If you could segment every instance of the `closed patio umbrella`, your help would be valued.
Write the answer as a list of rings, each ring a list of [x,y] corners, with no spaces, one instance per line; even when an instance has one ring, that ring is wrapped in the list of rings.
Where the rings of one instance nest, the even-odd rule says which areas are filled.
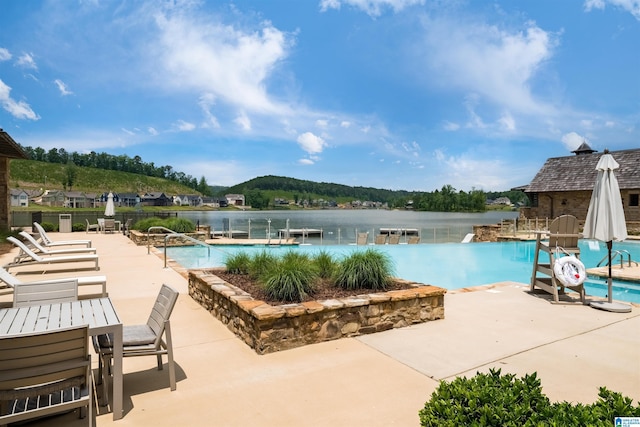
[[[614,170],[619,168],[619,165],[606,149],[595,167],[598,172],[589,206],[583,233],[584,237],[590,239],[596,239],[607,243],[608,255],[608,300],[604,302],[590,302],[592,307],[609,311],[620,312],[631,312],[631,307],[626,304],[612,302],[612,240],[621,241],[627,239],[626,221],[618,182],[615,176]]]
[[[107,217],[113,217],[115,214],[115,207],[113,198],[113,194],[110,192],[108,195],[106,204],[105,209],[105,213],[103,214]]]

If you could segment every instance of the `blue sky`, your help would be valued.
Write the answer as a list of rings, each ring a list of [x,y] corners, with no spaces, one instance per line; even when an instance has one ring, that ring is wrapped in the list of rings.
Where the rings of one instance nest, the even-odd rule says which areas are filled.
[[[529,0],[511,1],[373,0],[99,1],[0,1],[0,126],[23,146],[125,154],[159,166],[166,165],[214,185],[233,185],[265,174],[375,188],[433,191],[449,184],[458,190],[498,191],[529,183],[547,158],[567,155],[585,140],[598,151],[640,147],[640,0]]]

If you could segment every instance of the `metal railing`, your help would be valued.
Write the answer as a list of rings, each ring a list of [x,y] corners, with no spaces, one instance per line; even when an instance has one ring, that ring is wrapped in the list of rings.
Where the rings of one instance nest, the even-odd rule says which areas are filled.
[[[637,266],[639,265],[638,262],[632,260],[629,251],[625,250],[617,250],[612,252],[611,259],[611,263],[613,264],[615,260],[619,255],[620,259],[620,268],[623,269],[624,267],[624,256],[626,253],[628,262],[628,267],[631,267],[633,262]],[[604,261],[604,265],[607,266],[609,265],[609,253],[598,262],[597,267],[601,266]]]
[[[151,241],[150,236],[152,230],[159,230],[164,231],[169,233],[165,234],[163,239],[164,241],[164,268],[167,268],[167,243],[170,238],[174,238],[178,237],[192,242],[199,245],[207,247],[209,256],[211,247],[210,245],[197,239],[193,238],[182,233],[178,233],[172,230],[162,226],[151,226],[147,231],[147,242],[148,254],[150,254]]]

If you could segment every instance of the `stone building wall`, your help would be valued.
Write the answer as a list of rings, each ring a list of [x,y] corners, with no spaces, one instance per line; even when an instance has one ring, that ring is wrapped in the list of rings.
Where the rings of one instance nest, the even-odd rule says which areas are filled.
[[[249,294],[217,277],[213,270],[189,270],[189,295],[225,325],[259,354],[265,354],[320,342],[382,331],[444,318],[444,289],[432,286],[415,284],[411,289],[363,295],[348,298],[274,306],[252,298]]]

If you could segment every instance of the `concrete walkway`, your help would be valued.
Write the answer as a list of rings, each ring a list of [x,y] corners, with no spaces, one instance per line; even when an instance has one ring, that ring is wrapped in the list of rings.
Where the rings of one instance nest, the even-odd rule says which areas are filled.
[[[92,239],[100,257],[101,271],[53,272],[70,265],[50,265],[47,277],[103,274],[107,276],[109,292],[123,323],[144,323],[161,284],[166,283],[178,289],[181,294],[171,319],[178,379],[177,391],[169,391],[168,370],[156,371],[154,357],[128,358],[124,361],[124,419],[114,422],[110,413],[100,408],[96,421],[98,426],[186,425],[249,426],[419,426],[418,412],[441,381],[495,368],[520,375],[538,372],[545,393],[553,400],[589,403],[597,399],[598,387],[605,386],[640,402],[640,307],[634,306],[632,312],[623,314],[600,311],[574,302],[552,304],[544,294],[529,294],[527,285],[504,283],[476,289],[472,292],[449,292],[445,298],[446,319],[366,336],[323,343],[266,355],[258,355],[188,296],[186,278],[174,268],[163,268],[163,259],[119,234],[51,233],[55,240]],[[71,413],[32,424],[51,426],[79,426],[88,424]],[[42,279],[42,274],[26,274],[43,268],[35,266],[11,269],[23,281]],[[0,265],[9,262],[15,252],[0,257]]]

